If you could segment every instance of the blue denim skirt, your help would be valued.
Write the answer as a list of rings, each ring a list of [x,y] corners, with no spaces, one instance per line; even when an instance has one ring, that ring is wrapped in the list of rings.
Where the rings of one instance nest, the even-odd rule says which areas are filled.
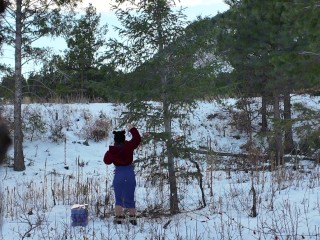
[[[115,195],[115,205],[117,205],[121,206],[125,208],[135,208],[135,203],[134,196],[136,184],[136,182],[135,175],[132,164],[127,166],[116,166],[115,171],[115,173],[113,183]]]

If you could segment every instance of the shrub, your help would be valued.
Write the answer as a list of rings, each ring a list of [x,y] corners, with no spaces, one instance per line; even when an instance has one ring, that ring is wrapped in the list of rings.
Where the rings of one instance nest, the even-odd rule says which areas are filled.
[[[249,118],[247,112],[243,111],[238,111],[240,112],[233,111],[232,114],[231,123],[238,131],[243,132],[249,133],[251,129],[251,123]]]
[[[104,139],[108,136],[108,132],[110,131],[111,125],[111,121],[105,117],[101,117],[101,116],[96,119],[87,119],[87,123],[82,129],[82,133],[84,137],[84,138],[93,140],[96,142],[98,142]]]
[[[59,142],[65,138],[65,135],[63,131],[63,126],[61,122],[62,121],[60,121],[53,122],[53,125],[50,125],[50,132],[49,139],[56,143]]]
[[[35,109],[27,107],[24,109],[22,114],[23,118],[23,128],[26,135],[32,142],[35,137],[39,137],[46,132],[46,124],[42,117],[40,109]]]
[[[53,109],[47,109],[47,111],[49,119],[48,126],[50,130],[49,135],[49,139],[56,143],[60,142],[64,140],[66,136],[64,132],[64,130],[68,131],[72,128],[72,123],[70,119],[70,116],[72,116],[72,111],[69,107],[65,106],[60,106],[59,110]]]

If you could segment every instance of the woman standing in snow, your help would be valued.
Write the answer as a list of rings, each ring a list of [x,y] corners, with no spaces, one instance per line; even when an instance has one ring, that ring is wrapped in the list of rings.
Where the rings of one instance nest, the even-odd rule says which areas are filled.
[[[123,212],[123,208],[129,208],[129,220],[132,225],[137,225],[135,204],[134,195],[136,184],[135,175],[132,164],[133,160],[133,154],[134,150],[138,147],[141,141],[141,137],[138,131],[132,124],[128,124],[128,129],[132,136],[132,140],[128,141],[125,140],[125,131],[113,131],[114,137],[114,145],[110,145],[108,151],[104,154],[104,159],[105,164],[109,165],[113,163],[115,167],[115,173],[113,183],[115,195],[115,219],[116,223],[121,224],[125,217]]]

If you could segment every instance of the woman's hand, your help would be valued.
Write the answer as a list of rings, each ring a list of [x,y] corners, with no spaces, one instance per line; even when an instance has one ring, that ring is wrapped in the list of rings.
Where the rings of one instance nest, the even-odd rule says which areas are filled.
[[[130,131],[134,126],[130,123],[128,124],[127,125],[128,131]]]

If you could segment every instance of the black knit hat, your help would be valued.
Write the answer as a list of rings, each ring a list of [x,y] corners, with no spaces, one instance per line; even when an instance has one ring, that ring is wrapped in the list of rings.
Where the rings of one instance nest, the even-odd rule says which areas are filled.
[[[114,137],[114,141],[116,144],[120,144],[125,142],[125,131],[123,130],[121,131],[113,131]]]

